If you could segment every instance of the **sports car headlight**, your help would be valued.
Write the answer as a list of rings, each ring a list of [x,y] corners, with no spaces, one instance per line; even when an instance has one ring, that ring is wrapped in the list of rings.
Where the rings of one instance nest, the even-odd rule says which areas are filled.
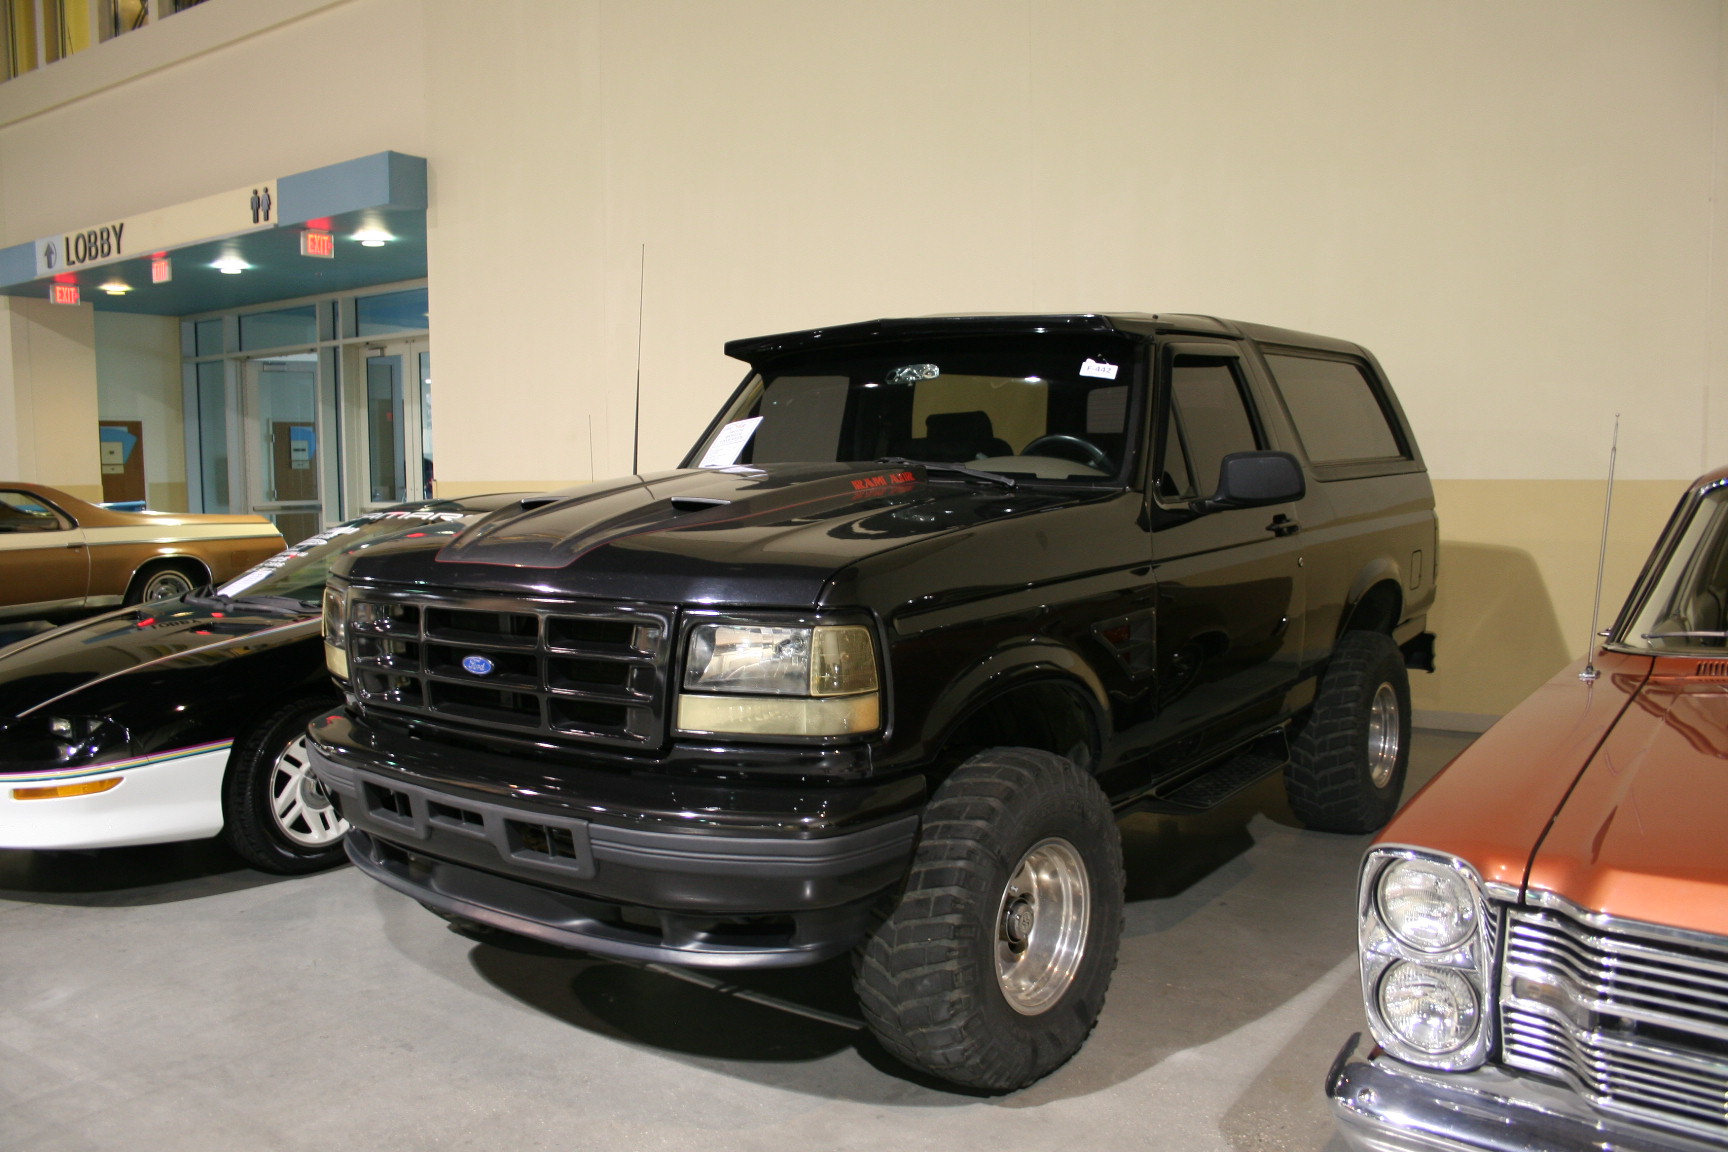
[[[1475,870],[1459,859],[1390,846],[1371,851],[1364,862],[1359,893],[1359,954],[1368,1021],[1378,1042],[1394,1056],[1409,1063],[1447,1070],[1465,1070],[1483,1064],[1490,1046],[1493,917]]]
[[[79,765],[126,754],[130,747],[130,734],[126,726],[110,716],[64,713],[30,718],[12,727],[8,759],[62,766]]]
[[[690,631],[677,714],[677,729],[690,734],[734,733],[791,736],[836,736],[872,731],[881,725],[876,658],[870,628],[856,625],[793,626],[761,624],[716,623],[698,625]]]
[[[348,679],[349,673],[346,645],[346,595],[343,589],[327,585],[323,595],[323,616],[322,625],[326,666],[333,676],[344,681]]]

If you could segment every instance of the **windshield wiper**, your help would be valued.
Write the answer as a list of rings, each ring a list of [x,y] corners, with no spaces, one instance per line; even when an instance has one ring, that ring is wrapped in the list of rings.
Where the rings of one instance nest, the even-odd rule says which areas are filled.
[[[1646,640],[1663,639],[1700,638],[1728,639],[1728,631],[1666,631],[1641,634],[1641,638]]]
[[[182,598],[183,602],[194,607],[226,612],[239,611],[273,616],[292,617],[307,615],[314,606],[311,602],[280,596],[230,596],[212,591],[188,594]]]
[[[1002,474],[973,468],[957,463],[915,460],[902,457],[886,457],[877,459],[875,463],[903,466],[922,466],[929,472],[960,475],[1000,485],[1010,489],[1016,489],[1019,483],[1016,479]]]

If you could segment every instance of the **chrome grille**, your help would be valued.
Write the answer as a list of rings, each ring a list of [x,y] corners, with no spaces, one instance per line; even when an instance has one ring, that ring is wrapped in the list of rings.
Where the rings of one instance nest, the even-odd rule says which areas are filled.
[[[631,746],[659,746],[663,733],[672,609],[653,606],[531,600],[501,597],[461,598],[389,593],[356,587],[350,591],[347,610],[351,684],[363,708],[406,714],[430,722]]]
[[[1728,940],[1704,937],[1676,939],[1621,920],[1599,927],[1558,911],[1515,908],[1509,912],[1501,992],[1501,1037],[1506,1064],[1569,1082],[1603,1110],[1715,1138],[1728,1137]]]

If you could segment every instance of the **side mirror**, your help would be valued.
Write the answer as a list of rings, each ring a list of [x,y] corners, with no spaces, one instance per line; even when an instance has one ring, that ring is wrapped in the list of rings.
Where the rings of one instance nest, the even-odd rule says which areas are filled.
[[[1221,461],[1218,489],[1213,496],[1191,502],[1190,510],[1202,514],[1220,510],[1249,508],[1300,500],[1305,494],[1305,478],[1299,462],[1289,453],[1277,451],[1254,451],[1228,454]]]

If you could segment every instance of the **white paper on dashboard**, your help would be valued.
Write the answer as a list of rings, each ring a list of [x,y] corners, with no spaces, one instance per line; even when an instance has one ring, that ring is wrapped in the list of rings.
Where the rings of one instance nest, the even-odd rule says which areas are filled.
[[[707,468],[721,468],[733,466],[763,418],[759,416],[729,423],[724,426],[697,466]]]

